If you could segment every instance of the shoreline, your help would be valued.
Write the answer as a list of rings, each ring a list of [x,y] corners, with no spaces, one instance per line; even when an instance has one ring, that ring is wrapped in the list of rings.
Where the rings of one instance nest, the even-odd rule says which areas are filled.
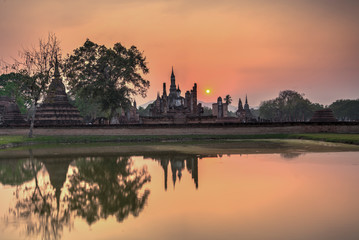
[[[23,135],[0,135],[0,151],[21,147],[38,145],[59,144],[109,143],[137,144],[154,143],[189,143],[214,142],[219,143],[229,141],[249,141],[253,140],[260,141],[260,140],[265,141],[269,140],[273,141],[278,140],[306,140],[354,145],[355,146],[359,146],[359,134],[322,133],[313,133],[309,134],[241,134],[243,135],[230,134],[223,135],[217,134],[207,134],[163,135],[58,135],[50,136],[46,135],[36,136],[29,138]]]
[[[21,158],[27,158],[31,155],[39,159],[46,159],[51,158],[56,159],[60,159],[68,157],[82,157],[84,154],[91,157],[100,156],[116,156],[120,154],[122,156],[148,156],[152,154],[161,154],[166,155],[170,154],[201,155],[202,157],[237,154],[282,154],[288,158],[293,158],[293,157],[308,153],[333,152],[348,152],[359,153],[359,145],[355,145],[298,139],[252,139],[248,140],[242,139],[240,140],[206,141],[184,142],[133,142],[111,142],[76,143],[41,144],[7,149],[0,151],[0,161]]]

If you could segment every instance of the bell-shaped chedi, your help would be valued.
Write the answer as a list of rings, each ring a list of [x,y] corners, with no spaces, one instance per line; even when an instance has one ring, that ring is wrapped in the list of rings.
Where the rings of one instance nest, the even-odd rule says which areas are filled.
[[[6,96],[0,96],[0,125],[12,126],[17,125],[22,125],[26,124],[24,118],[21,113],[17,104],[14,99],[11,98]]]
[[[65,87],[61,79],[58,66],[57,60],[55,64],[54,78],[51,83],[45,99],[41,106],[37,108],[35,119],[35,123],[39,125],[77,125],[82,123],[83,119],[80,114],[77,108],[70,104],[66,92]]]

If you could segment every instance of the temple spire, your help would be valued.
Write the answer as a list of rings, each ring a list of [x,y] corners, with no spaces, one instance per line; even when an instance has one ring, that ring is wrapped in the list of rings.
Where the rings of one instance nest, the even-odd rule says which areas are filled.
[[[176,93],[176,88],[175,77],[173,67],[172,65],[171,81],[170,90],[170,94],[173,93],[171,94],[176,94],[175,91]]]
[[[242,98],[239,98],[238,107],[238,111],[242,111],[243,109],[243,105],[241,99]]]
[[[55,64],[54,68],[55,66],[54,73],[54,77],[56,78],[60,78],[59,68],[58,64],[59,66],[57,55],[56,53],[55,60]]]
[[[251,111],[249,109],[248,98],[247,100],[247,95],[246,93],[246,98],[244,108],[245,111],[247,112]]]
[[[166,97],[167,96],[166,89],[166,83],[163,83],[163,96]]]

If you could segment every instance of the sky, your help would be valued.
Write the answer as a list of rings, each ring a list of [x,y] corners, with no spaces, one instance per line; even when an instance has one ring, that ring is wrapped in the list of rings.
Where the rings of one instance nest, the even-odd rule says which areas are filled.
[[[175,76],[183,95],[196,82],[198,86],[198,99],[205,102],[214,102],[220,96],[231,95],[235,106],[240,98],[244,99],[247,93],[250,107],[259,106],[260,102],[278,97],[279,91],[288,89],[303,93],[311,101],[327,105],[338,99],[359,99],[359,1],[355,0],[213,0],[32,0],[0,0],[0,59],[7,61],[18,57],[19,50],[37,45],[39,38],[46,38],[49,32],[54,33],[60,40],[64,56],[82,45],[88,38],[95,43],[112,47],[117,41],[127,47],[134,45],[146,56],[150,73],[144,76],[151,84],[146,98],[136,97],[138,105],[155,99],[158,91],[162,92],[162,83],[166,82],[169,88],[171,69],[173,65]],[[210,95],[205,93],[205,89],[211,89]]]

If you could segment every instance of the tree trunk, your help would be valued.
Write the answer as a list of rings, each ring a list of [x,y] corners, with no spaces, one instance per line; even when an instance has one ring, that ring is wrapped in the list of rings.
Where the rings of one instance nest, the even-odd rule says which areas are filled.
[[[115,113],[115,109],[111,109],[110,111],[109,124],[110,126],[111,124],[112,118],[114,117]]]
[[[31,116],[32,114],[31,119],[30,128],[28,137],[31,138],[33,137],[33,132],[34,124],[36,109],[36,103],[34,103],[33,106],[33,110]]]

